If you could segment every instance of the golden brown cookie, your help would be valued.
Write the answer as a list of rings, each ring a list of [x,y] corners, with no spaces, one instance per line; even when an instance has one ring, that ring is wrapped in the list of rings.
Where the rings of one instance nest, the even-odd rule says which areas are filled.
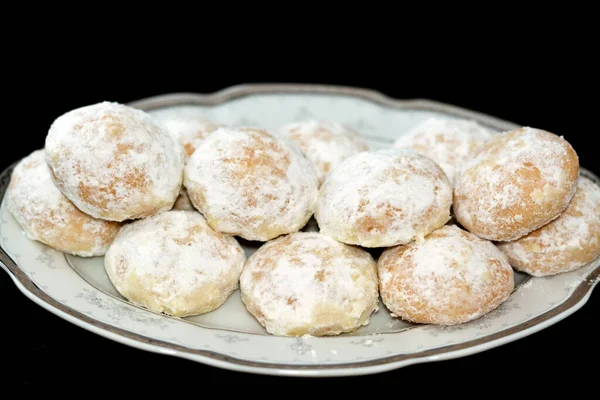
[[[366,251],[340,243],[329,237],[315,232],[299,232],[278,238],[263,245],[249,258],[240,278],[240,287],[242,299],[248,310],[271,334],[282,336],[299,336],[308,335],[317,336],[336,335],[354,330],[369,323],[371,314],[378,309],[378,285],[375,261]]]
[[[166,114],[167,113],[154,116],[152,117],[159,122],[177,138],[183,149],[184,153],[184,162],[188,161],[190,157],[201,142],[211,133],[220,127],[224,127],[225,125],[200,116],[180,113]]]
[[[342,242],[367,247],[385,247],[408,243],[416,238],[424,236],[443,225],[450,219],[452,192],[447,176],[435,162],[413,151],[404,149],[391,149],[360,153],[345,160],[328,176],[321,188],[315,217],[322,232]]]
[[[264,130],[248,128],[220,128],[207,137],[193,154],[185,168],[184,184],[192,203],[206,218],[209,224],[216,230],[241,237],[248,240],[266,241],[283,234],[295,232],[301,229],[313,214],[318,194],[318,180],[313,166],[298,148]]]
[[[85,257],[100,256],[105,253],[119,231],[122,224],[94,218],[82,212],[62,194],[53,182],[50,171],[46,163],[44,150],[36,150],[19,162],[13,171],[7,194],[7,207],[30,239],[39,241],[59,251]]]
[[[577,155],[569,143],[561,137],[543,130],[526,127],[494,136],[485,144],[477,156],[464,165],[454,190],[453,210],[458,222],[469,231],[483,238],[496,241],[511,241],[523,236],[558,217],[567,206],[575,192],[579,170],[579,163]]]
[[[317,172],[320,184],[331,171],[344,160],[349,157],[360,152],[369,150],[368,143],[355,131],[347,126],[336,121],[328,120],[308,120],[290,123],[284,126],[280,130],[281,134],[287,137],[299,145],[308,159],[313,163]]]
[[[172,208],[181,188],[183,172],[183,156],[181,148],[172,135],[153,121],[148,114],[128,106],[115,103],[103,102],[70,111],[57,118],[52,125],[46,139],[46,158],[52,172],[54,180],[61,192],[80,209],[93,217],[117,221],[146,217]]]
[[[502,242],[497,245],[508,257],[511,264],[514,268],[535,276],[546,276],[571,271],[590,263],[600,255],[600,187],[588,178],[580,176],[577,191],[566,210],[556,219],[533,232],[512,242]]]
[[[483,144],[491,137],[491,132],[475,121],[458,119],[450,119],[428,118],[397,138],[394,144],[394,148],[409,148],[432,159],[444,170],[451,184],[455,184],[459,169],[463,163],[474,157]]]
[[[381,296],[384,303],[391,312],[402,319],[416,323],[451,325],[463,323],[479,318],[497,307],[507,299],[514,288],[513,271],[505,255],[490,242],[452,225],[447,225],[431,233],[421,242],[414,242],[405,246],[398,246],[384,251],[378,261]]]
[[[123,296],[132,302],[153,311],[181,317],[207,313],[221,306],[238,286],[238,280],[246,258],[242,248],[234,238],[215,231],[208,225],[200,213],[188,211],[168,211],[163,213],[125,225],[107,252],[104,261],[108,276],[115,287]]]

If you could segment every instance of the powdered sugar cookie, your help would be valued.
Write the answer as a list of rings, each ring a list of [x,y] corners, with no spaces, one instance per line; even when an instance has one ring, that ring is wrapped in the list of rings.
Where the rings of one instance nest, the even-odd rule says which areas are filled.
[[[105,258],[105,268],[115,288],[126,298],[132,302],[153,311],[181,317],[196,315],[209,312],[221,306],[238,286],[238,280],[246,258],[242,248],[234,238],[214,231],[198,212],[182,211],[168,211],[157,215],[125,225],[107,252]]]
[[[329,172],[345,159],[360,152],[369,150],[368,144],[357,132],[346,126],[336,121],[326,120],[321,121],[315,120],[306,120],[287,124],[280,129],[281,134],[298,144],[306,156],[313,164],[317,172],[320,184],[322,183]]]
[[[353,331],[369,322],[371,314],[378,309],[378,285],[375,261],[367,252],[358,248],[342,244],[327,236],[317,233],[300,232],[284,236],[263,245],[249,258],[240,278],[240,287],[242,299],[248,310],[271,334],[283,336],[300,336],[307,335],[318,336],[333,335]]]
[[[185,113],[170,114],[162,113],[152,117],[160,123],[177,138],[182,147],[184,156],[184,163],[186,163],[195,150],[205,137],[220,127],[224,127],[225,125],[213,121],[196,115],[184,114]],[[183,187],[173,207],[176,210],[195,210],[184,188]]]
[[[184,183],[192,203],[207,219],[208,223],[216,230],[241,237],[248,240],[266,241],[283,234],[299,231],[313,214],[318,195],[318,181],[313,167],[297,148],[263,130],[247,128],[220,128],[205,139],[192,156],[185,168]]]
[[[98,256],[104,255],[119,230],[122,224],[94,218],[83,213],[64,196],[53,182],[50,171],[46,163],[44,150],[36,150],[20,161],[13,171],[7,193],[7,207],[30,239],[39,241],[59,251],[85,257]]]
[[[466,161],[474,157],[483,144],[491,137],[490,131],[475,121],[458,119],[449,119],[429,118],[396,139],[394,148],[409,148],[432,159],[443,169],[452,185],[454,185],[459,168]]]
[[[330,174],[321,187],[318,205],[315,214],[321,232],[345,243],[359,245],[366,247],[385,247],[408,243],[416,238],[424,236],[443,225],[450,219],[450,210],[452,198],[452,191],[446,175],[435,162],[413,151],[404,149],[390,149],[360,153],[345,160]]]
[[[459,223],[471,232],[483,238],[498,241],[511,241],[523,236],[556,218],[566,208],[575,192],[579,170],[579,163],[577,155],[569,143],[561,137],[543,130],[526,127],[496,135],[486,143],[476,157],[465,164],[455,186],[453,210]]]
[[[447,225],[431,233],[421,242],[414,242],[405,246],[398,246],[384,251],[378,261],[378,270],[382,301],[391,312],[402,319],[416,323],[452,325],[468,322],[482,316],[496,308],[506,300],[514,288],[514,280],[513,271],[505,255],[493,244],[455,226]]]
[[[195,150],[202,141],[207,136],[219,127],[224,127],[225,125],[196,115],[182,114],[158,114],[153,117],[174,135],[179,140],[184,152],[184,160],[186,163]]]
[[[172,135],[158,125],[144,112],[121,104],[104,102],[70,111],[57,118],[52,125],[46,139],[46,158],[52,172],[54,180],[62,193],[80,209],[93,217],[118,221],[146,217],[172,208],[181,188],[183,171],[183,155],[179,145]]]
[[[600,187],[589,179],[581,176],[579,180],[577,191],[566,209],[558,218],[525,236],[511,242],[498,243],[498,247],[505,253],[514,268],[535,276],[544,276],[567,272],[577,269],[591,262],[600,255]]]

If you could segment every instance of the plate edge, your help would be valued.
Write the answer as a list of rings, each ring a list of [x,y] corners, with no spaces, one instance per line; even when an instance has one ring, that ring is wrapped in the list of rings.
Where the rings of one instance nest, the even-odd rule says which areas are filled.
[[[205,358],[212,358],[227,365],[213,365],[226,368],[232,364],[237,366],[238,371],[241,367],[268,370],[260,373],[283,375],[291,375],[295,374],[305,376],[309,374],[338,375],[349,375],[355,373],[343,373],[351,369],[359,369],[361,374],[372,372],[379,372],[416,363],[459,357],[457,353],[487,344],[488,348],[500,345],[499,341],[506,340],[523,333],[531,334],[540,330],[547,321],[552,320],[551,325],[585,305],[600,275],[600,266],[596,267],[561,305],[531,320],[503,331],[456,345],[444,346],[418,353],[385,357],[369,361],[324,365],[288,365],[256,362],[240,359],[209,351],[192,349],[150,338],[102,323],[67,307],[47,295],[34,284],[0,246],[0,260],[13,281],[21,283],[22,287],[17,286],[22,292],[26,290],[36,298],[35,302],[39,304],[44,303],[48,306],[62,312],[79,321],[81,326],[89,329],[93,327],[147,346],[156,347],[155,352],[165,354],[165,350],[170,350],[169,354],[185,358],[195,355]],[[130,102],[129,105],[143,109],[147,109],[179,104],[183,101],[201,105],[212,105],[223,104],[230,100],[254,94],[298,93],[314,93],[352,96],[370,100],[383,105],[401,109],[419,109],[439,111],[460,117],[472,118],[502,130],[509,129],[519,125],[489,115],[447,104],[425,99],[402,100],[391,98],[379,92],[367,89],[340,86],[301,84],[246,84],[230,87],[211,94],[187,93],[175,93],[156,96]],[[0,198],[4,197],[7,185],[7,178],[18,161],[3,170],[0,176]],[[592,172],[581,168],[582,172],[600,184],[600,180]]]
[[[121,343],[132,345],[129,341],[154,348],[155,352],[194,360],[193,355],[212,360],[209,364],[225,368],[235,365],[235,369],[241,371],[245,368],[258,368],[261,374],[282,375],[317,376],[322,375],[335,376],[353,375],[357,372],[347,373],[354,369],[360,369],[362,374],[380,372],[413,364],[460,357],[460,352],[476,353],[508,342],[517,335],[521,337],[534,333],[567,317],[587,303],[600,275],[600,265],[590,272],[586,278],[582,280],[570,297],[559,306],[544,313],[530,320],[499,332],[459,344],[443,346],[416,353],[404,354],[357,362],[322,365],[304,364],[283,364],[256,362],[229,356],[207,350],[193,349],[127,331],[94,319],[76,310],[69,308],[48,295],[35,285],[0,246],[0,261],[12,279],[19,282],[22,287],[17,286],[21,291],[26,290],[35,298],[25,295],[38,304],[45,303],[43,308],[63,313],[79,322],[69,321],[100,335],[96,329],[124,339]],[[487,346],[479,350],[469,351],[476,347]]]
[[[458,117],[475,119],[482,123],[501,130],[511,129],[521,125],[481,112],[472,110],[458,106],[429,99],[420,98],[404,99],[394,98],[376,90],[358,87],[322,84],[280,83],[257,83],[255,84],[241,84],[232,86],[210,93],[179,92],[163,94],[135,100],[128,102],[130,106],[144,110],[150,110],[155,108],[186,104],[193,104],[205,106],[214,106],[223,104],[229,101],[248,96],[266,94],[320,94],[361,98],[390,108],[399,109],[429,110],[447,113]]]

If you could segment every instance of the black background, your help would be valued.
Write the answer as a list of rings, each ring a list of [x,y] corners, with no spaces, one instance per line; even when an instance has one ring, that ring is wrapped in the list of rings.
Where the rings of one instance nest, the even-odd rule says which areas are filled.
[[[397,98],[428,98],[468,108],[521,124],[542,128],[564,136],[577,150],[582,165],[600,175],[596,144],[599,135],[594,98],[598,80],[592,70],[594,64],[576,51],[559,53],[549,45],[548,52],[536,53],[534,44],[524,56],[498,52],[486,59],[474,50],[459,55],[436,48],[430,60],[417,55],[385,58],[379,53],[357,48],[353,53],[333,52],[317,56],[303,49],[301,56],[264,58],[247,54],[229,60],[188,47],[178,58],[174,50],[162,55],[165,59],[158,63],[156,54],[143,52],[123,56],[111,54],[110,43],[96,43],[88,52],[60,54],[29,51],[27,56],[11,62],[14,74],[8,74],[5,86],[14,88],[9,97],[13,103],[4,116],[8,123],[3,134],[2,168],[41,147],[50,124],[57,116],[73,108],[105,100],[124,102],[168,92],[210,92],[239,83],[264,82],[320,83],[367,87]],[[596,292],[580,311],[543,331],[504,346],[464,358],[407,367],[395,371],[362,377],[321,379],[278,378],[231,372],[180,359],[137,350],[90,333],[49,313],[23,296],[5,273],[0,273],[0,302],[3,306],[0,341],[4,345],[1,362],[9,367],[0,379],[14,386],[42,386],[47,382],[91,382],[98,377],[108,378],[122,374],[167,385],[185,385],[221,380],[261,385],[266,391],[271,383],[285,383],[290,389],[298,385],[366,385],[386,382],[399,389],[413,387],[422,377],[434,380],[421,390],[428,393],[462,391],[466,385],[491,383],[498,378],[508,388],[515,380],[536,385],[569,388],[597,377],[597,366],[587,367],[583,364],[598,357],[596,318],[600,309],[600,298]],[[93,383],[94,391],[114,389]]]

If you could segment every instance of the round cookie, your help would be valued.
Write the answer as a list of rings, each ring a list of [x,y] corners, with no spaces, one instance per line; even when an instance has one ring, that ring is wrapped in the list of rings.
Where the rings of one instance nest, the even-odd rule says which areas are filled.
[[[442,226],[450,219],[450,210],[452,199],[452,191],[446,175],[435,162],[411,150],[403,149],[390,149],[360,153],[345,160],[330,174],[321,187],[319,199],[315,215],[321,232],[345,243],[359,245],[366,247],[386,247],[407,243],[421,237]]]
[[[342,244],[327,236],[314,232],[299,232],[278,238],[263,245],[249,258],[240,278],[241,298],[248,310],[266,329],[268,333],[280,336],[300,336],[307,335],[318,336],[335,335],[353,331],[360,327],[368,324],[372,313],[378,310],[378,284],[375,260],[365,251],[355,247]]]
[[[576,190],[579,167],[578,157],[571,145],[563,138],[543,130],[526,127],[496,135],[485,144],[475,158],[468,161],[463,167],[454,190],[453,210],[458,222],[469,231],[483,238],[496,241],[511,241],[519,238],[555,219],[568,205]]]
[[[159,114],[153,117],[175,136],[179,141],[183,149],[184,155],[184,162],[188,161],[190,157],[201,142],[211,133],[220,127],[224,127],[224,125],[196,115],[184,114]]]
[[[449,119],[429,118],[411,129],[405,134],[398,137],[394,143],[394,148],[409,148],[432,159],[443,169],[452,185],[454,185],[460,166],[469,159],[473,158],[482,145],[491,137],[490,131],[474,121],[459,119]]]
[[[281,134],[293,141],[300,147],[306,156],[313,164],[317,172],[320,184],[322,183],[329,172],[347,158],[360,152],[369,150],[368,143],[360,137],[358,133],[346,126],[336,121],[326,120],[321,121],[315,120],[306,120],[287,124],[280,129]]]
[[[175,316],[182,317],[207,313],[220,307],[237,288],[240,274],[246,259],[243,249],[234,238],[215,231],[208,224],[199,212],[181,211],[168,211],[160,214],[125,225],[115,239],[105,256],[105,268],[112,283],[119,292],[130,301],[153,311]]]
[[[433,232],[422,241],[385,250],[378,260],[378,270],[382,301],[393,314],[405,320],[415,323],[447,325],[461,324],[478,318],[493,310],[506,300],[514,288],[514,280],[513,271],[505,255],[492,243],[452,225],[447,225]]]
[[[53,182],[50,171],[45,160],[45,153],[43,149],[33,152],[19,162],[13,170],[7,193],[7,207],[11,213],[30,239],[38,241],[63,252],[84,257],[101,256],[105,253],[119,231],[121,224],[94,218],[82,212],[62,194]]]
[[[514,241],[498,243],[498,247],[507,255],[512,266],[516,269],[534,276],[545,276],[572,271],[591,262],[600,255],[600,187],[588,178],[580,176],[577,191],[565,211],[556,219],[529,234]]]
[[[318,195],[318,182],[313,166],[297,147],[260,129],[242,128],[220,128],[207,137],[191,157],[185,168],[184,183],[192,203],[206,218],[209,224],[216,230],[241,237],[248,240],[266,241],[283,234],[295,232],[301,229],[313,214]]]
[[[80,209],[91,216],[108,220],[120,221],[145,217],[171,209],[178,195],[182,184],[183,166],[183,156],[181,148],[173,136],[142,111],[116,103],[103,102],[70,111],[57,118],[52,125],[46,139],[46,158],[55,182],[61,191]]]

